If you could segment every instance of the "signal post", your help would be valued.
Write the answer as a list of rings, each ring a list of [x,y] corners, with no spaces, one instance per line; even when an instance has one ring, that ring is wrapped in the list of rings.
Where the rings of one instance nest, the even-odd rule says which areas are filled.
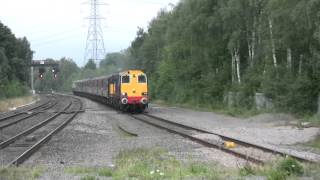
[[[48,67],[52,67],[52,73],[54,74],[54,78],[56,78],[59,71],[59,64],[51,60],[33,60],[31,64],[30,63],[31,77],[31,84],[32,94],[35,94],[34,85],[34,68],[37,67],[39,68],[39,78],[42,79],[45,72],[45,68]]]

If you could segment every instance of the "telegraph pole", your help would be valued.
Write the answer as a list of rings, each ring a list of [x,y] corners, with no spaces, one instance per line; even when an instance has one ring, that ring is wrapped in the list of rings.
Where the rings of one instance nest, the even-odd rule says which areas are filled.
[[[101,15],[99,11],[99,7],[103,5],[108,5],[105,3],[101,2],[101,0],[88,0],[90,1],[86,3],[91,5],[90,6],[90,15],[85,19],[88,19],[89,23],[85,52],[84,59],[85,64],[89,59],[91,59],[95,62],[97,66],[99,66],[100,60],[104,59],[105,55],[105,49],[104,45],[103,32],[101,26],[101,20],[105,20],[105,18]]]
[[[31,64],[30,69],[31,67],[31,86],[32,94],[34,95],[35,94],[34,85],[34,68]]]

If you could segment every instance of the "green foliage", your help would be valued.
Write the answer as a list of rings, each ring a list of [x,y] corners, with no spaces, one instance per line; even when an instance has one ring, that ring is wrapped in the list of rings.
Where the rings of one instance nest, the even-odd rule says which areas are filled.
[[[19,96],[23,96],[27,94],[28,93],[28,89],[18,81],[16,80],[14,81],[9,82],[11,83],[1,84],[0,85],[0,99],[6,98],[10,98]]]
[[[98,170],[94,168],[80,167],[70,167],[66,169],[65,168],[65,172],[73,174],[87,174],[92,173],[97,171]]]
[[[0,179],[18,180],[23,180],[27,179],[32,180],[37,179],[44,173],[45,169],[46,168],[41,167],[27,168],[22,168],[18,167],[20,168],[0,168]]]
[[[104,69],[102,70],[107,73],[111,73],[118,72],[122,70],[125,70],[124,67],[128,62],[127,61],[127,57],[125,52],[121,52],[123,53],[113,53],[107,54],[105,59],[100,62],[100,69]]]
[[[104,177],[111,177],[113,174],[113,170],[110,168],[100,167],[102,168],[86,167],[69,167],[65,169],[65,172],[68,173],[78,175],[86,175],[82,178],[84,179],[88,179],[92,178],[97,179],[99,179],[95,177],[97,176]]]
[[[35,179],[37,179],[45,172],[46,168],[42,167],[36,167],[32,169],[31,172],[31,177]]]
[[[56,91],[71,91],[72,85],[72,80],[73,82],[76,78],[76,77],[80,70],[76,64],[72,59],[64,58],[63,58],[58,61],[59,66],[59,71],[56,78],[53,77],[53,72],[52,74],[51,69],[47,68],[43,79],[39,79],[37,69],[34,73],[35,81],[35,88],[36,90],[45,91],[55,90]],[[49,61],[53,61],[55,60],[49,59],[46,60]]]
[[[194,175],[197,176],[205,176],[210,170],[211,169],[207,166],[202,164],[192,163],[189,167],[190,172]]]
[[[123,51],[125,52],[107,54],[106,59],[102,60],[98,69],[97,69],[95,64],[91,59],[83,68],[79,68],[75,62],[71,59],[67,58],[61,58],[60,60],[56,61],[59,65],[59,71],[56,78],[54,78],[52,72],[51,74],[51,69],[47,68],[47,72],[44,75],[43,79],[36,78],[35,85],[35,90],[46,91],[50,91],[52,90],[57,91],[61,91],[70,92],[72,89],[72,82],[76,80],[85,79],[108,75],[126,69],[127,65],[127,52]],[[34,76],[38,78],[38,72],[35,72]],[[55,61],[51,59],[46,59],[51,61]]]
[[[315,179],[319,177],[320,177],[320,164],[318,163],[314,164],[311,164],[305,165],[304,172],[304,176],[311,177],[315,177]]]
[[[227,176],[228,173],[223,171],[216,166],[207,164],[194,162],[188,163],[182,163],[178,161],[173,157],[169,155],[165,151],[158,149],[151,150],[137,149],[138,150],[124,151],[119,154],[116,159],[116,167],[112,177],[115,179],[124,179],[128,178],[139,179],[183,179],[188,177],[192,177],[204,179],[222,179]]]
[[[96,180],[98,179],[94,176],[86,175],[88,176],[81,177],[81,180]]]
[[[265,77],[262,82],[262,91],[266,93],[268,97],[272,98],[276,106],[279,110],[300,113],[298,112],[308,113],[315,112],[317,108],[317,99],[319,91],[317,86],[319,85],[313,80],[309,78],[307,74],[302,74],[295,78],[285,73],[285,68],[278,68],[277,70],[271,69],[271,71],[267,72]]]
[[[303,121],[310,122],[313,126],[318,127],[320,127],[320,114],[318,113],[319,114],[312,115],[308,114],[304,116],[303,117]]]
[[[98,171],[98,175],[104,177],[111,177],[113,173],[112,169],[108,168],[103,168],[105,169],[101,169]]]
[[[0,22],[0,91],[0,98],[7,98],[15,96],[20,96],[26,94],[27,91],[25,87],[23,87],[28,81],[29,69],[27,65],[30,64],[32,57],[32,52],[30,48],[30,44],[26,38],[16,38],[9,28],[4,25]]]
[[[302,165],[296,160],[292,158],[287,158],[281,160],[281,161],[265,165],[264,167],[257,167],[249,165],[244,166],[244,167],[239,170],[239,175],[243,177],[254,175],[257,176],[263,176],[270,180],[285,180],[285,179],[298,177],[304,175],[304,169]],[[307,174],[313,177],[313,173],[312,173]]]
[[[287,178],[287,176],[285,172],[274,169],[272,169],[267,172],[267,176],[268,180],[286,180]]]
[[[289,157],[282,161],[280,163],[278,166],[278,170],[284,172],[288,176],[294,175],[298,176],[303,174],[303,168],[301,164],[294,159]]]
[[[96,70],[97,68],[95,63],[91,58],[84,67],[84,69]]]
[[[117,53],[109,53],[100,64],[100,68],[96,68],[95,63],[91,60],[82,68],[78,68],[72,60],[62,59],[60,63],[61,69],[59,80],[53,80],[50,74],[46,75],[45,80],[35,82],[38,90],[46,90],[71,91],[71,81],[105,75],[127,69],[142,69],[147,73],[149,81],[149,91],[152,99],[164,100],[170,103],[187,104],[198,107],[223,108],[226,92],[235,92],[237,101],[232,109],[226,110],[232,114],[243,114],[242,111],[255,112],[254,93],[264,93],[274,103],[274,108],[280,111],[293,112],[298,114],[313,113],[317,110],[317,98],[320,91],[320,23],[319,18],[320,1],[314,0],[284,0],[280,1],[276,0],[263,1],[255,0],[183,0],[171,10],[162,9],[150,23],[147,29],[138,28],[136,37],[127,50]],[[25,81],[24,71],[20,68],[26,64],[22,59],[28,59],[32,53],[28,52],[29,45],[26,39],[15,40],[9,29],[3,27],[1,33],[5,40],[0,42],[0,47],[4,47],[4,51],[0,49],[0,81],[7,82],[16,79]],[[10,72],[14,72],[14,78]]]
[[[255,175],[256,173],[254,169],[251,165],[248,164],[244,166],[245,167],[240,168],[239,172],[240,176],[244,176]]]
[[[282,111],[301,113],[315,112],[317,104],[315,100],[320,90],[320,35],[320,23],[318,18],[320,5],[319,1],[296,1],[286,0],[282,1],[272,0],[268,1],[248,0],[217,0],[213,1],[207,0],[201,1],[183,0],[171,11],[161,10],[156,18],[152,20],[147,30],[139,28],[136,39],[132,43],[129,49],[129,66],[145,70],[149,76],[150,88],[152,98],[165,100],[171,103],[188,103],[196,106],[201,105],[215,106],[222,104],[225,92],[232,91],[239,92],[240,96],[237,106],[248,109],[254,109],[254,96],[256,92],[266,93],[272,100],[276,108]],[[238,78],[232,63],[237,54],[239,59],[239,77],[242,83],[237,83]],[[277,61],[275,66],[274,57]]]

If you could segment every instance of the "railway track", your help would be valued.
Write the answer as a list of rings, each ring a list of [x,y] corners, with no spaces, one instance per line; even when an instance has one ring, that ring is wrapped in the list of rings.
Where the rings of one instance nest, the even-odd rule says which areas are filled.
[[[8,113],[0,114],[3,116],[1,117],[0,118],[0,122],[2,122],[12,118],[26,114],[28,114],[28,112],[36,110],[40,108],[46,107],[46,106],[50,104],[51,101],[52,103],[52,99],[56,97],[48,97],[48,101],[47,99],[45,102],[35,106],[36,107],[29,107],[29,108],[27,107],[26,109],[20,110],[19,109]]]
[[[51,137],[62,129],[70,122],[76,117],[76,115],[83,111],[83,107],[81,100],[73,97],[64,96],[64,104],[63,108],[59,110],[55,110],[50,112],[50,116],[42,120],[38,123],[13,135],[0,143],[0,155],[1,153],[0,161],[1,165],[5,166],[19,165],[22,163],[38,150],[43,144],[50,140]],[[39,108],[40,112],[44,112],[49,109],[40,109]],[[53,95],[56,96],[62,96],[60,95]]]
[[[135,119],[156,127],[163,129],[169,132],[174,133],[210,148],[215,148],[250,162],[263,165],[268,161],[278,158],[280,156],[289,156],[294,158],[298,160],[310,163],[314,163],[315,161],[310,159],[301,157],[294,155],[282,152],[262,146],[241,140],[216,133],[193,127],[167,120],[162,118],[147,114],[135,114],[130,116]],[[223,144],[227,142],[232,142],[237,144],[237,148],[226,148]]]
[[[38,115],[39,114],[43,113],[52,108],[58,104],[58,101],[56,97],[55,97],[47,103],[44,103],[44,104],[31,109],[30,110],[21,112],[14,115],[8,116],[2,119],[0,119],[0,130],[2,130],[9,127],[26,120]],[[17,118],[18,117],[20,118]]]

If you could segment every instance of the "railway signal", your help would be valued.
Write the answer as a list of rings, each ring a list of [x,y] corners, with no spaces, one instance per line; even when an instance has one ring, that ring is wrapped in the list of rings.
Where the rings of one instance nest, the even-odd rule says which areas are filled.
[[[39,79],[43,79],[44,75],[43,74],[45,73],[45,69],[43,68],[39,68]]]
[[[31,76],[31,87],[33,95],[35,93],[34,86],[34,68],[39,68],[38,71],[38,77],[41,81],[44,77],[44,74],[46,70],[45,68],[49,67],[53,67],[51,68],[55,69],[53,73],[54,73],[54,78],[57,78],[57,72],[59,72],[59,68],[58,70],[59,65],[58,63],[52,60],[33,60],[29,66],[30,66]]]
[[[59,71],[60,70],[56,67],[55,66],[52,70],[53,76],[56,80],[57,76],[58,78],[57,74]]]

